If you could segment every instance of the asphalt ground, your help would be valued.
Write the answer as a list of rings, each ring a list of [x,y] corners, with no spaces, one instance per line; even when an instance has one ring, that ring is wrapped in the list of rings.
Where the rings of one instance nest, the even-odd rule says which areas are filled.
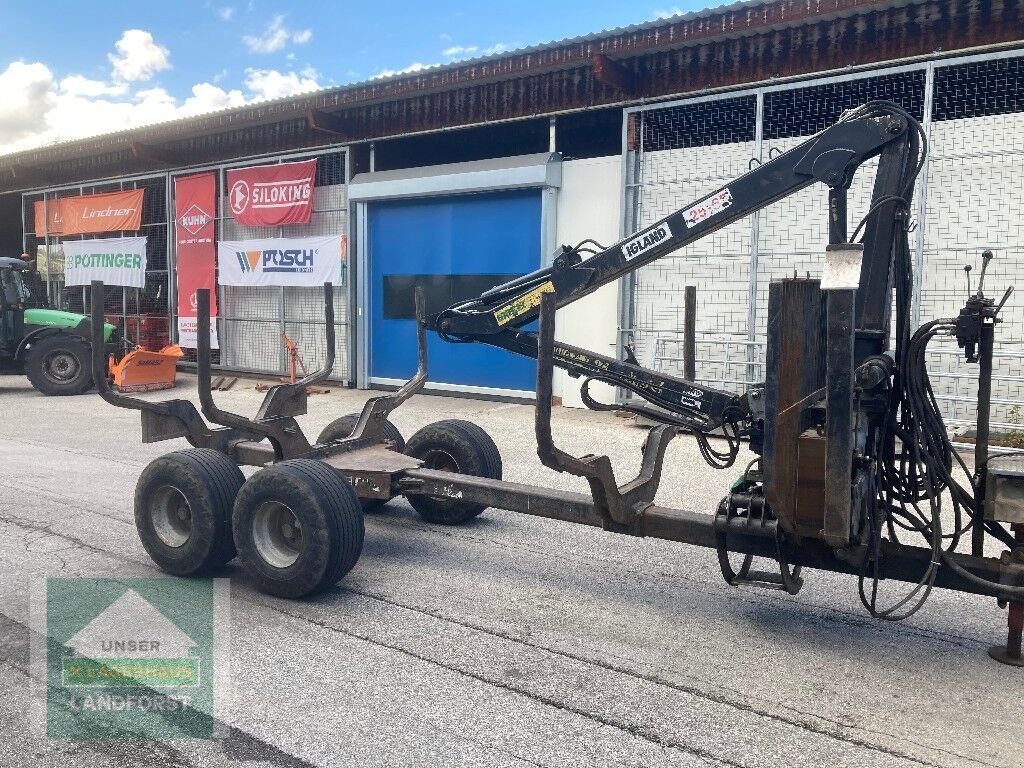
[[[288,602],[256,593],[236,562],[218,574],[231,579],[231,698],[219,716],[225,738],[209,741],[70,741],[40,737],[31,728],[29,596],[31,584],[45,576],[159,577],[136,536],[132,514],[133,485],[149,460],[185,445],[183,440],[142,446],[137,413],[113,408],[94,395],[71,398],[40,397],[19,376],[3,376],[0,390],[0,766],[570,766],[1024,766],[1023,671],[990,661],[985,649],[1005,637],[1005,615],[989,600],[937,590],[921,612],[901,624],[872,620],[859,605],[854,577],[805,570],[806,586],[797,596],[724,585],[712,551],[494,510],[459,528],[428,525],[400,498],[366,518],[366,542],[360,561],[338,586],[312,599]],[[407,439],[419,427],[442,418],[467,418],[488,430],[501,450],[507,479],[585,492],[583,481],[543,469],[535,456],[531,406],[417,395],[392,417]],[[555,408],[555,442],[571,453],[607,452],[621,478],[635,474],[644,431],[612,415]],[[670,448],[658,504],[711,513],[746,460],[726,472],[706,468],[692,440],[679,437]],[[302,425],[314,437],[331,418],[357,410],[370,393],[340,389],[311,397]],[[254,414],[262,396],[242,379],[231,391],[215,395],[226,409]],[[193,381],[186,375],[174,395],[192,397]]]

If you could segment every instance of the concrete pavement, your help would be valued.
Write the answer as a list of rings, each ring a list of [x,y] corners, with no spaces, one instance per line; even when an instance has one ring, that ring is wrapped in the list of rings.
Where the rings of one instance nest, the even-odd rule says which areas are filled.
[[[222,719],[231,736],[218,742],[64,742],[37,738],[27,729],[29,584],[39,576],[159,576],[135,535],[131,503],[136,478],[149,460],[184,445],[183,441],[143,446],[136,413],[112,408],[94,395],[65,399],[39,397],[20,376],[0,378],[0,765],[495,766],[794,766],[1024,766],[1020,700],[1024,671],[994,664],[984,650],[1004,637],[1005,617],[989,600],[940,592],[911,620],[896,624],[874,621],[861,609],[851,577],[811,572],[800,595],[730,588],[721,581],[713,551],[604,533],[593,529],[493,510],[461,528],[426,525],[402,499],[367,517],[366,545],[357,567],[335,588],[311,600],[288,602],[256,593],[236,563],[224,569],[232,581],[232,706]],[[584,482],[543,469],[535,457],[530,406],[417,395],[393,419],[407,438],[421,425],[443,418],[467,418],[485,427],[501,448],[507,479],[585,491]],[[644,432],[609,414],[554,409],[557,444],[573,453],[608,452],[621,479],[638,469]],[[720,473],[705,467],[692,440],[679,438],[670,449],[658,503],[711,512],[743,465]],[[310,413],[299,420],[313,437],[333,417],[357,410],[368,393],[337,390],[310,398]],[[215,394],[224,408],[253,414],[262,396],[242,379],[232,391]],[[192,381],[186,376],[176,396],[192,395]]]

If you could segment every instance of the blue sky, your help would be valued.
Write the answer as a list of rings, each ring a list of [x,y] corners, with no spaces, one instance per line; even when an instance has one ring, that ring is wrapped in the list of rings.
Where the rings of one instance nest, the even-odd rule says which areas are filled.
[[[43,4],[0,1],[0,153],[235,106],[255,100],[278,97],[589,33],[706,7],[705,2],[625,3],[602,0],[520,0],[514,3],[416,2],[310,2],[276,3],[254,0],[104,2],[99,4],[51,0]]]

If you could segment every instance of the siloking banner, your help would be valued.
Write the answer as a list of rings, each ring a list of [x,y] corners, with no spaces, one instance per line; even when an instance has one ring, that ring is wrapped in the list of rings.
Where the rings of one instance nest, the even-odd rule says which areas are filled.
[[[175,216],[178,344],[186,348],[197,348],[197,309],[196,291],[201,288],[210,289],[211,329],[211,348],[219,348],[215,319],[217,315],[215,261],[216,257],[215,238],[215,225],[216,173],[205,173],[175,179]]]
[[[222,285],[239,286],[286,286],[309,287],[321,286],[326,282],[341,285],[343,248],[341,235],[323,237],[262,239],[241,241],[221,241],[217,245],[219,280]]]
[[[240,224],[247,226],[272,226],[290,224],[308,224],[311,220],[316,168],[316,159],[306,161],[228,170],[227,175],[228,202],[234,218]]]
[[[102,280],[105,284],[141,288],[145,286],[147,237],[101,239],[64,241],[63,246],[65,258],[64,270],[67,286],[89,285],[92,280]]]

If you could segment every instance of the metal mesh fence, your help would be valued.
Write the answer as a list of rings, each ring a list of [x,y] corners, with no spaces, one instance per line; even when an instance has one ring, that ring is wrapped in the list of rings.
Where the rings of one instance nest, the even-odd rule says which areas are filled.
[[[116,324],[128,338],[150,349],[158,349],[169,342],[177,325],[173,295],[174,246],[172,214],[175,202],[167,196],[176,176],[193,174],[195,170],[23,194],[24,250],[37,258],[39,281],[36,291],[39,303],[74,312],[90,312],[87,288],[64,285],[62,236],[34,230],[34,203],[45,200],[49,205],[60,198],[131,189],[144,188],[141,234],[147,237],[147,280],[144,289],[109,286],[105,288],[104,311],[108,321]],[[220,369],[286,375],[290,367],[284,336],[296,342],[303,362],[310,371],[324,364],[327,352],[322,289],[295,288],[246,288],[221,286],[218,290],[220,350],[213,350],[213,364]],[[233,220],[224,192],[227,165],[216,169],[218,188],[217,237],[222,240],[329,235],[347,235],[346,151],[334,150],[327,152],[236,163],[235,167],[317,157],[312,224],[277,227],[241,227]],[[332,378],[346,382],[350,379],[349,354],[350,345],[347,279],[335,287],[336,357]],[[195,350],[186,350],[186,362],[195,362]],[[75,239],[107,237],[112,235],[83,235]]]
[[[955,316],[967,295],[966,263],[977,267],[981,249],[992,248],[996,257],[989,268],[985,286],[988,294],[1000,292],[1015,282],[1020,286],[1024,266],[1024,91],[1024,58],[971,62],[936,70],[931,130],[926,212],[921,252],[923,265],[920,301],[922,319]],[[993,419],[1016,425],[1021,419],[1019,408],[1024,400],[1024,305],[1014,296],[1003,309],[1003,323],[997,329],[994,366]],[[953,419],[973,420],[976,395],[976,367],[964,364],[955,344],[933,345],[931,360],[933,383]],[[978,269],[972,272],[972,287],[977,285]]]
[[[745,380],[748,298],[750,279],[751,228],[749,222],[738,222],[637,271],[633,281],[632,325],[628,338],[640,360],[659,369],[682,375],[683,286],[697,285],[701,303],[697,324],[698,355],[702,380],[737,386]],[[745,96],[640,113],[635,229],[643,228],[676,210],[683,201],[697,200],[746,170],[755,150],[756,98]]]
[[[776,86],[728,96],[639,109],[631,118],[632,133],[627,158],[627,228],[638,231],[745,172],[751,163],[764,161],[834,123],[845,110],[879,98],[896,102],[924,123],[932,149],[912,207],[918,230],[910,236],[919,268],[915,315],[923,319],[955,315],[968,293],[963,264],[977,264],[985,247],[997,252],[986,284],[988,293],[1000,292],[1021,273],[1024,240],[1024,92],[1023,52],[1007,58],[976,59],[966,63],[925,63],[882,74],[847,75],[801,87]],[[682,375],[683,287],[698,286],[697,377],[702,383],[736,391],[763,380],[769,282],[794,274],[819,276],[827,237],[827,191],[818,184],[640,270],[634,279],[623,334],[645,365]],[[1003,427],[1014,426],[1024,394],[1024,309],[1010,302],[998,334],[992,419]],[[952,423],[973,421],[976,368],[965,364],[956,346],[935,346],[930,361],[931,375],[945,416]],[[868,210],[876,161],[861,168],[848,195],[852,221]]]
[[[290,367],[284,337],[296,342],[303,362],[309,370],[317,369],[326,362],[327,351],[322,288],[258,288],[220,286],[219,293],[220,366],[226,369],[285,375]],[[343,150],[318,155],[311,224],[274,227],[247,227],[238,224],[231,215],[225,191],[226,167],[219,169],[217,227],[219,240],[239,240],[280,237],[304,237],[328,235],[347,235],[348,225],[346,174],[346,154]],[[348,333],[349,329],[347,286],[347,274],[345,284],[335,286],[334,297],[336,357],[332,378],[347,382],[350,377]],[[293,156],[280,162],[299,159]]]
[[[103,312],[107,322],[115,324],[123,335],[149,349],[158,349],[168,343],[170,329],[168,310],[169,281],[167,239],[168,228],[166,186],[166,174],[141,178],[51,190],[23,195],[23,246],[26,253],[35,258],[38,278],[36,289],[38,303],[69,311],[82,313],[92,311],[86,287],[65,285],[63,244],[69,240],[84,240],[117,237],[111,233],[66,236],[45,231],[35,232],[35,203],[45,201],[47,208],[59,199],[77,196],[136,189],[144,189],[140,235],[147,237],[146,279],[144,288],[105,286]]]

